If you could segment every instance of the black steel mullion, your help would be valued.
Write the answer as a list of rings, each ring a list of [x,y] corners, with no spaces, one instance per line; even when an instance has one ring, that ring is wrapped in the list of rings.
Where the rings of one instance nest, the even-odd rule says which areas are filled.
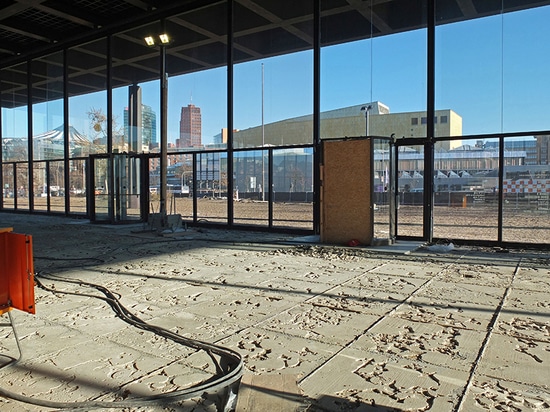
[[[274,202],[273,195],[273,149],[269,147],[268,152],[268,188],[262,188],[268,195],[268,227],[271,228],[273,227],[273,200]],[[262,152],[262,158],[264,156]]]
[[[70,147],[69,143],[70,137],[69,107],[68,66],[68,50],[64,48],[63,53],[63,114],[64,146],[64,158],[63,162],[64,166],[64,184],[65,188],[64,199],[65,215],[68,216],[70,212],[70,189],[70,172],[69,168],[70,162]]]
[[[424,203],[423,226],[423,236],[427,241],[431,242],[433,238],[433,206],[434,202],[433,183],[434,144],[435,126],[434,122],[435,114],[435,4],[436,0],[427,0],[427,134],[427,138],[424,150]]]
[[[18,192],[17,187],[18,189],[17,172],[17,163],[14,162],[13,165],[13,186],[14,206],[14,210],[16,210],[18,209],[17,204],[18,196]]]
[[[32,91],[32,63],[29,59],[27,63],[27,130],[28,142],[27,146],[28,156],[27,158],[28,162],[29,206],[29,210],[31,213],[34,209],[34,164],[33,159],[34,157],[32,131],[33,126],[33,114]]]
[[[234,185],[234,162],[233,139],[234,135],[233,130],[233,119],[234,113],[233,102],[234,86],[233,82],[234,72],[233,68],[234,62],[234,57],[233,44],[234,40],[233,31],[234,27],[233,10],[233,0],[228,0],[227,3],[227,65],[227,134],[228,134],[226,146],[227,152],[227,222],[230,228],[234,223],[234,205],[233,201]]]
[[[321,208],[320,201],[321,183],[320,168],[322,161],[321,141],[320,137],[321,133],[320,116],[321,109],[320,104],[321,74],[320,70],[321,60],[321,10],[320,0],[314,0],[314,20],[313,24],[314,28],[313,69],[313,162],[313,229],[315,234],[320,234],[320,224]]]
[[[113,111],[112,98],[112,76],[113,72],[112,67],[112,48],[113,46],[111,34],[107,38],[107,96],[107,150],[108,158],[107,163],[108,185],[107,191],[108,217],[112,224],[115,222],[115,205],[114,190],[115,186],[114,165],[113,142],[112,125],[114,117],[112,111]],[[91,178],[92,185],[91,189],[95,195],[95,167],[90,170],[92,180]],[[95,197],[94,199],[94,209],[95,207]]]
[[[498,221],[497,241],[500,245],[503,241],[503,215],[504,193],[503,187],[504,173],[504,137],[501,136],[499,139],[499,161],[498,188],[499,186],[498,195],[498,213],[497,217]]]
[[[46,189],[46,190],[47,212],[50,213],[51,209],[51,199],[50,172],[50,161],[46,159],[45,164],[45,169]]]
[[[198,218],[196,217],[198,216],[197,209],[198,204],[197,199],[197,158],[198,154],[193,152],[192,157],[192,173],[193,179],[192,184],[193,190],[192,197],[193,209],[192,207],[193,213],[193,223],[197,223]]]

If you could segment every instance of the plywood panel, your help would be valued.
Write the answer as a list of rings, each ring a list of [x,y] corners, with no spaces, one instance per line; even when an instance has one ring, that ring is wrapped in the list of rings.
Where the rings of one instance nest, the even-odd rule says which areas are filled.
[[[256,412],[260,411],[273,412],[285,412],[300,411],[304,410],[305,402],[297,383],[297,376],[284,374],[280,375],[251,375],[245,374],[241,380],[237,401],[236,412]]]
[[[351,139],[347,140],[339,140],[323,141],[323,154],[321,202],[321,241],[325,243],[340,244],[347,244],[351,239],[356,239],[362,244],[368,244],[372,242],[373,235],[371,151],[371,141],[367,139]]]

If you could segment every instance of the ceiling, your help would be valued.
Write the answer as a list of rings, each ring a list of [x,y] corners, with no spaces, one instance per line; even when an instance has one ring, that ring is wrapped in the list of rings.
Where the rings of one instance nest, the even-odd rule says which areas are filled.
[[[62,48],[69,47],[67,57],[69,81],[69,96],[106,89],[106,62],[107,46],[106,35],[111,34],[112,86],[116,87],[159,78],[159,48],[147,48],[143,40],[146,35],[159,33],[165,29],[174,39],[166,49],[167,72],[172,75],[202,70],[225,65],[227,58],[227,6],[224,0],[197,0],[175,1],[149,0],[0,0],[0,66],[5,68],[0,73],[3,107],[13,107],[27,103],[27,59],[32,58],[32,94],[34,102],[62,98],[63,61]],[[313,48],[313,1],[247,0],[234,0],[234,63]],[[321,0],[321,43],[326,45],[379,36],[426,27],[426,0]],[[436,0],[436,23],[441,24],[497,14],[510,11],[550,4],[550,1],[524,0]]]

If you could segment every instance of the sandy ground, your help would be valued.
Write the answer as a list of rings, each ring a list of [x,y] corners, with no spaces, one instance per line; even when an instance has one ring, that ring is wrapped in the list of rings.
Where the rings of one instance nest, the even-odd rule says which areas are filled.
[[[4,324],[0,331],[0,387],[33,398],[60,402],[133,400],[137,405],[118,409],[126,411],[215,411],[215,401],[206,395],[175,405],[140,404],[141,397],[180,389],[207,379],[214,368],[211,357],[122,322],[105,302],[96,297],[102,294],[88,286],[47,279],[45,275],[97,284],[109,289],[129,311],[144,321],[168,329],[183,336],[221,345],[242,354],[246,377],[286,377],[296,382],[300,397],[276,388],[256,391],[255,397],[271,396],[287,411],[550,411],[550,253],[461,247],[440,254],[413,243],[401,242],[385,248],[344,248],[318,245],[313,237],[299,238],[286,235],[204,229],[161,235],[149,231],[142,225],[108,226],[90,224],[86,221],[40,216],[0,214],[0,226],[33,236],[36,273],[53,292],[35,288],[37,315],[12,311],[24,358],[15,366],[10,360],[18,355],[11,326]],[[52,409],[0,397],[1,411],[48,411]]]
[[[433,237],[457,241],[470,240],[498,241],[498,204],[470,204],[466,208],[454,206],[435,206],[434,211],[434,226]],[[550,209],[539,209],[536,202],[526,203],[504,203],[502,219],[504,242],[535,244],[550,244]],[[309,230],[313,229],[313,203],[297,202],[274,202],[273,207],[273,227]],[[268,202],[241,200],[233,203],[235,225],[268,226]],[[423,206],[400,205],[397,215],[398,236],[423,238]],[[196,214],[199,221],[225,224],[227,220],[227,199],[211,198],[197,198]],[[375,229],[375,238],[389,238],[389,212],[387,206],[378,204],[374,213]],[[185,198],[170,198],[167,206],[169,213],[180,213],[185,221],[193,222],[193,199]],[[85,214],[85,199],[81,197],[71,197],[71,213]],[[53,196],[50,200],[50,211],[63,212],[65,198]],[[107,213],[106,196],[100,195],[96,197],[98,218]],[[46,198],[35,198],[35,210],[47,211]],[[130,219],[139,219],[139,210],[130,208],[127,212]],[[158,200],[152,198],[150,207],[152,212],[158,212],[159,207]],[[28,199],[20,198],[18,208],[23,209],[28,208]],[[5,207],[13,207],[13,199],[5,199]]]

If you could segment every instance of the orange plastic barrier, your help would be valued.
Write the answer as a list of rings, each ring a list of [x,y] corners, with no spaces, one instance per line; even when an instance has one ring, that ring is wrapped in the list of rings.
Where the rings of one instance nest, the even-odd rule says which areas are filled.
[[[33,314],[35,313],[34,280],[34,273],[32,240],[32,236],[28,235],[13,233],[11,228],[0,229],[0,315],[14,308]]]

